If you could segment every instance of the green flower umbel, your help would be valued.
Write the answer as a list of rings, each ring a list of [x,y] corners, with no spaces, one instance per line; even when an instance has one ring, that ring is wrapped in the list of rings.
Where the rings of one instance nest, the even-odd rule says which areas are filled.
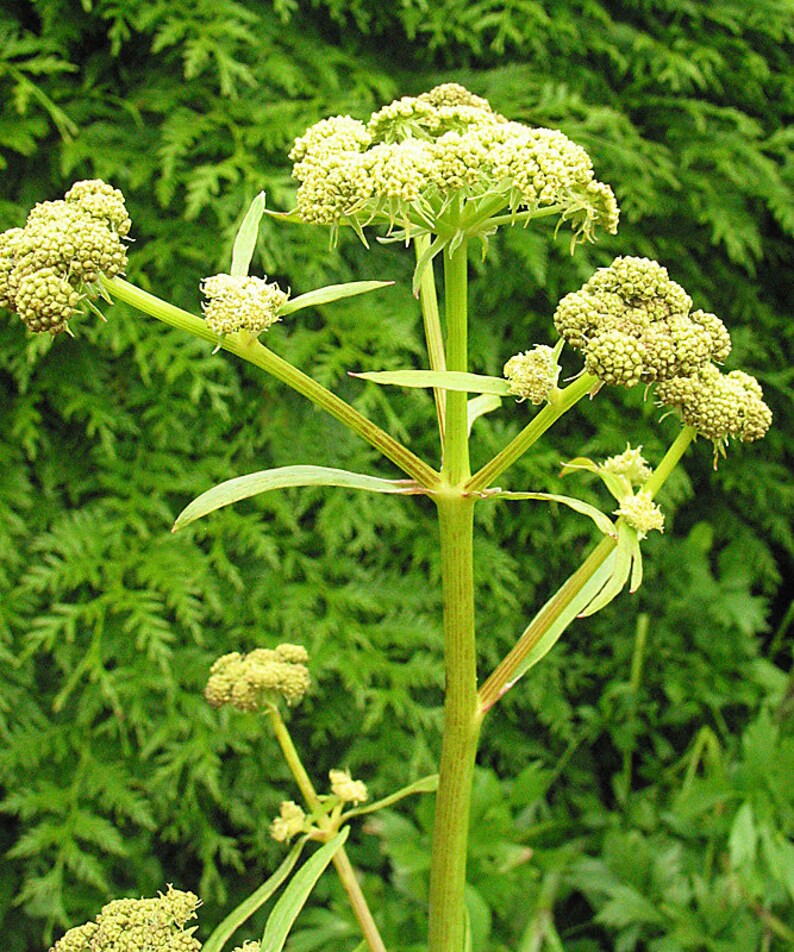
[[[355,805],[365,802],[369,797],[368,790],[364,782],[352,778],[349,770],[332,769],[328,772],[332,793],[345,803],[350,802]]]
[[[279,320],[277,311],[288,300],[288,293],[283,291],[274,283],[269,284],[263,279],[254,276],[234,277],[228,274],[219,274],[203,279],[201,289],[208,301],[202,305],[208,326],[220,336],[245,329],[257,336]]]
[[[201,944],[193,935],[196,926],[184,927],[194,917],[201,901],[193,893],[176,890],[169,886],[166,893],[150,899],[122,899],[113,901],[104,906],[95,921],[69,930],[52,948],[49,952],[200,952]]]
[[[622,453],[608,458],[600,465],[599,469],[605,472],[625,477],[631,486],[640,486],[649,479],[653,471],[641,453],[642,447],[633,448],[627,443],[626,450]]]
[[[680,285],[670,279],[666,268],[646,258],[624,257],[616,259],[609,267],[600,269],[580,290],[563,297],[554,315],[555,326],[567,342],[584,353],[586,370],[608,384],[630,386],[643,382],[663,381],[692,374],[711,361],[721,362],[728,356],[731,347],[730,338],[722,321],[714,315],[699,310],[691,311],[692,300]]]
[[[245,655],[235,652],[219,657],[212,666],[205,693],[206,698],[215,708],[228,704],[242,711],[258,711],[282,698],[290,705],[298,704],[310,686],[310,678],[306,663],[309,655],[301,645],[282,644],[275,649],[257,649]]]
[[[511,393],[523,400],[529,400],[533,405],[538,405],[546,401],[556,386],[560,371],[553,348],[545,345],[535,345],[532,350],[512,356],[504,366],[503,372],[509,383]]]
[[[623,517],[637,532],[640,539],[645,538],[649,532],[655,530],[663,533],[664,525],[664,515],[658,505],[654,503],[651,495],[647,492],[640,491],[635,494],[626,496],[620,501],[620,505],[615,514]]]
[[[121,191],[98,180],[85,180],[74,185],[63,200],[38,203],[32,210],[23,229],[12,229],[0,235],[0,306],[16,311],[30,331],[55,334],[68,329],[68,323],[84,298],[95,296],[95,286],[101,276],[111,278],[123,272],[126,265],[126,251],[123,241],[131,227]]]
[[[287,842],[295,836],[303,832],[306,825],[307,816],[301,807],[292,801],[281,801],[279,816],[272,821],[270,827],[270,836],[278,842]]]
[[[723,452],[730,437],[749,443],[764,436],[772,422],[772,412],[764,401],[762,388],[754,377],[737,369],[724,375],[715,365],[707,364],[694,375],[671,380],[657,387],[657,395],[663,404],[677,409],[685,423],[694,427],[701,434],[714,442],[716,450]]]
[[[449,211],[487,196],[504,199],[494,205],[514,212],[554,207],[565,221],[570,221],[576,235],[591,238],[596,225],[615,233],[619,214],[612,189],[594,179],[592,164],[586,152],[557,130],[527,127],[493,112],[487,101],[450,82],[417,97],[402,97],[374,113],[367,123],[343,115],[322,120],[297,139],[290,155],[294,163],[293,175],[299,182],[296,210],[304,221],[332,225],[350,223],[360,227],[374,221],[433,230]]]

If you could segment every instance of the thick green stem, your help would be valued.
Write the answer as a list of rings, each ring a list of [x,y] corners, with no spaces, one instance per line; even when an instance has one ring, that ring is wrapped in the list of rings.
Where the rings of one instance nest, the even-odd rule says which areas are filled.
[[[467,848],[473,774],[482,715],[477,694],[472,545],[474,501],[454,493],[437,500],[440,530],[443,590],[446,688],[444,711],[444,728],[431,861],[428,952],[463,952]]]
[[[242,332],[228,335],[219,342],[216,334],[208,328],[205,321],[138,288],[120,278],[103,279],[102,284],[108,294],[171,326],[184,330],[211,343],[218,344],[221,348],[262,369],[301,394],[330,415],[354,431],[425,488],[433,488],[439,484],[439,475],[426,463],[384,431],[326,388],[275,354],[250,335]]]
[[[448,485],[436,495],[440,532],[445,647],[445,689],[444,724],[431,862],[428,952],[462,952],[464,939],[467,847],[472,783],[481,719],[477,690],[473,571],[473,526],[474,498],[461,494],[460,486],[469,476],[467,393],[447,393],[447,413],[442,474]],[[446,361],[449,371],[467,371],[467,251],[465,241],[451,254],[445,250],[445,304],[447,339]]]
[[[487,712],[510,688],[514,682],[516,673],[527,656],[548,630],[604,562],[616,546],[616,539],[605,536],[582,564],[566,581],[527,627],[518,641],[480,688],[479,697],[483,712]],[[652,496],[656,494],[669,476],[697,434],[693,427],[685,426],[670,447],[658,466],[641,489]]]
[[[442,371],[446,369],[443,338],[432,261],[425,269],[420,279],[419,288],[419,297],[423,318],[425,335],[431,371]],[[441,443],[443,448],[444,441],[446,408],[446,391],[438,388],[433,390]],[[425,234],[414,239],[414,245],[417,263],[430,246],[430,237]]]
[[[330,833],[335,832],[332,821],[322,813],[322,804],[304,767],[287,728],[276,705],[270,705],[267,710],[277,740],[290,770],[310,810],[318,814],[316,821],[318,827]],[[345,851],[341,846],[332,859],[370,952],[386,952],[386,949],[359,883],[354,869]]]
[[[468,480],[464,488],[466,492],[472,493],[481,492],[489,486],[507,469],[515,462],[565,413],[598,384],[598,378],[588,374],[584,374],[564,389],[553,394],[551,400],[509,444]]]

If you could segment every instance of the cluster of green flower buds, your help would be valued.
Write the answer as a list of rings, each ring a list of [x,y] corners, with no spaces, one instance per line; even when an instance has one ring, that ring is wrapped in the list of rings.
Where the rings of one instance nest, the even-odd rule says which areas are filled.
[[[509,382],[510,392],[519,397],[519,401],[528,400],[536,406],[547,401],[552,391],[556,388],[560,370],[553,348],[545,345],[536,345],[529,351],[517,354],[510,358],[504,366],[503,373]]]
[[[279,319],[277,311],[288,299],[288,293],[281,290],[276,283],[267,283],[265,279],[252,276],[236,277],[221,273],[202,279],[201,289],[207,300],[202,306],[208,326],[220,336],[244,329],[258,336]]]
[[[681,286],[670,279],[666,268],[646,258],[618,257],[609,267],[600,269],[580,290],[563,297],[554,315],[555,326],[568,343],[584,352],[586,370],[608,384],[630,386],[692,375],[712,360],[722,362],[730,352],[730,338],[722,321],[714,315],[699,310],[691,312],[692,301]]]
[[[658,505],[654,503],[651,494],[641,490],[635,494],[629,495],[620,500],[619,508],[615,510],[615,514],[624,517],[627,523],[636,530],[640,539],[645,538],[650,531],[655,530],[663,533],[664,525],[664,515]]]
[[[123,272],[127,261],[124,241],[131,227],[122,192],[99,180],[87,180],[75,183],[62,200],[39,203],[31,210],[24,228],[10,229],[0,235],[0,306],[16,311],[29,330],[54,334],[68,329],[68,323],[85,295],[101,276],[112,277]]]
[[[278,842],[289,842],[293,837],[302,833],[312,833],[318,830],[301,807],[293,801],[282,801],[279,814],[270,824],[270,836]],[[328,772],[331,788],[331,796],[320,796],[320,800],[331,801],[333,805],[350,803],[357,805],[368,800],[369,794],[365,783],[352,778],[349,770],[332,769]]]
[[[619,212],[612,188],[594,179],[592,163],[586,152],[557,130],[527,127],[495,113],[487,101],[450,82],[417,97],[402,97],[372,114],[367,124],[345,115],[322,120],[297,139],[290,154],[298,182],[297,211],[304,221],[333,225],[346,221],[361,226],[375,220],[431,228],[452,204],[489,195],[504,197],[503,207],[514,211],[555,206],[577,233],[590,238],[596,224],[615,234]]]
[[[723,452],[729,436],[747,443],[764,437],[772,421],[772,412],[764,401],[762,388],[753,376],[738,370],[723,374],[714,364],[707,364],[692,376],[669,380],[657,388],[657,395],[663,404],[678,409],[684,422],[696,428],[699,433],[713,441]]]
[[[270,823],[270,836],[278,842],[288,842],[295,836],[303,832],[308,832],[307,822],[307,816],[301,807],[293,801],[283,801],[280,805],[280,814]]]
[[[235,652],[220,657],[213,663],[204,695],[211,705],[218,707],[228,704],[242,711],[258,711],[282,698],[291,706],[300,702],[310,685],[310,677],[306,664],[309,655],[301,645],[283,644],[274,649],[256,649],[245,655]]]
[[[200,901],[194,893],[177,890],[170,886],[167,892],[155,898],[114,900],[103,907],[96,920],[69,930],[52,948],[49,952],[199,952],[202,944],[193,936],[196,926],[185,928],[186,924],[195,917]]]
[[[629,443],[624,452],[608,458],[600,464],[599,469],[607,473],[625,477],[631,486],[640,486],[648,480],[653,472],[642,454],[642,446],[633,449]]]
[[[352,778],[349,770],[331,769],[329,773],[329,778],[333,795],[339,798],[339,800],[345,803],[351,802],[355,805],[365,802],[369,797],[368,790],[364,782]]]

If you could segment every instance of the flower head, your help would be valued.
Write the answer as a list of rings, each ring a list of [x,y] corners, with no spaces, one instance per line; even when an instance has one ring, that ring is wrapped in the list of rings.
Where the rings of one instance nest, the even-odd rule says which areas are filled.
[[[546,401],[557,384],[560,369],[557,363],[553,348],[545,345],[535,345],[531,350],[511,357],[504,366],[503,372],[509,383],[511,393],[523,400],[528,399],[533,405],[538,405]]]
[[[670,279],[666,268],[646,258],[618,257],[608,268],[602,268],[579,290],[564,297],[556,309],[554,320],[558,331],[572,346],[585,352],[585,369],[609,384],[631,386],[641,381],[648,383],[692,374],[712,360],[723,361],[730,353],[730,338],[722,321],[714,315],[698,310],[690,312],[692,301],[680,285]]]
[[[41,202],[32,209],[23,228],[10,230],[0,235],[0,305],[17,311],[30,331],[57,333],[68,329],[68,322],[84,298],[91,295],[101,276],[111,278],[123,272],[126,266],[126,250],[122,240],[130,231],[130,223],[121,191],[99,180],[87,180],[75,184],[63,200]]]
[[[15,301],[15,292],[10,285],[10,277],[15,265],[15,252],[23,233],[23,228],[12,228],[0,234],[0,307],[13,308]]]
[[[92,217],[104,222],[121,237],[127,237],[131,227],[131,221],[126,209],[124,196],[120,190],[98,179],[78,181],[64,195],[65,201],[74,203]]]
[[[627,448],[623,453],[607,458],[599,467],[602,471],[625,477],[631,485],[640,486],[653,474],[641,452],[642,446],[633,449],[627,442]]]
[[[304,831],[306,815],[300,806],[292,801],[283,801],[280,805],[280,815],[273,820],[270,826],[270,836],[278,842],[287,842],[293,837]]]
[[[294,162],[293,175],[298,181],[297,209],[303,220],[332,225],[347,221],[361,225],[375,220],[408,226],[413,220],[431,224],[444,213],[452,198],[479,199],[486,195],[503,197],[503,208],[534,210],[544,206],[557,206],[564,219],[571,222],[576,235],[591,237],[596,224],[615,232],[619,213],[611,188],[594,180],[592,164],[585,151],[557,130],[527,127],[495,113],[488,102],[457,84],[445,84],[417,97],[402,97],[374,112],[366,125],[346,115],[322,120],[297,139],[290,155]]]
[[[33,332],[48,331],[53,334],[63,330],[69,320],[74,314],[81,296],[68,281],[63,278],[57,269],[50,267],[45,267],[26,274],[18,280],[15,299],[16,310],[24,324]]]
[[[333,769],[329,771],[332,793],[343,802],[350,802],[356,804],[367,801],[369,795],[366,785],[361,780],[354,780],[348,770],[337,770]]]
[[[662,404],[678,409],[684,422],[715,443],[715,447],[723,451],[729,438],[733,437],[747,443],[764,437],[772,421],[772,412],[764,401],[762,388],[754,377],[739,370],[723,374],[714,364],[707,364],[692,376],[675,378],[659,385],[657,395]]]
[[[266,330],[279,319],[277,311],[288,300],[288,293],[283,291],[274,283],[268,284],[264,279],[252,276],[234,277],[228,274],[217,274],[203,279],[201,289],[207,300],[202,306],[208,326],[217,334],[222,335],[245,329],[257,335]]]
[[[193,893],[176,890],[170,885],[166,893],[150,899],[127,899],[115,900],[104,906],[95,921],[69,930],[52,948],[49,952],[200,952],[201,944],[193,935],[196,926],[185,928],[187,922],[194,918],[201,901]]]
[[[620,505],[615,514],[624,517],[630,526],[636,529],[640,539],[645,538],[650,531],[655,530],[663,533],[664,525],[664,515],[658,505],[653,502],[651,493],[640,491],[635,494],[626,496],[620,501]]]
[[[245,655],[235,652],[222,656],[215,661],[210,670],[210,676],[205,691],[205,697],[213,707],[219,707],[227,703],[242,711],[257,711],[281,697],[290,705],[295,705],[300,701],[310,686],[309,672],[305,664],[309,656],[301,646],[285,644],[273,649],[257,649]]]

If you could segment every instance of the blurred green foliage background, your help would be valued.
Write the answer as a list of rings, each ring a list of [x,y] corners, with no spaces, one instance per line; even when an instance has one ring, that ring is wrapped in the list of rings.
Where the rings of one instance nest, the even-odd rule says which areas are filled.
[[[476,787],[470,902],[476,952],[784,950],[794,941],[794,683],[792,679],[792,323],[789,308],[794,220],[793,0],[403,0],[399,5],[358,0],[5,0],[0,11],[0,228],[18,226],[34,201],[59,197],[74,179],[99,176],[124,190],[135,226],[129,274],[139,284],[197,312],[199,278],[225,268],[241,212],[261,188],[271,207],[290,208],[294,192],[287,155],[294,136],[328,113],[365,117],[382,102],[447,81],[462,82],[511,119],[560,128],[589,151],[599,178],[612,184],[623,209],[621,232],[571,256],[550,225],[504,231],[472,269],[472,369],[494,375],[509,355],[551,338],[555,302],[619,253],[655,256],[704,308],[722,315],[735,340],[730,362],[759,376],[777,421],[764,443],[734,447],[714,473],[710,446],[701,440],[663,494],[669,530],[646,544],[646,585],[573,630],[487,721]],[[394,475],[368,448],[291,393],[220,353],[120,307],[76,327],[78,339],[32,340],[12,315],[0,315],[0,929],[7,952],[34,952],[114,896],[152,894],[167,882],[200,892],[207,929],[262,880],[281,854],[266,832],[279,800],[295,796],[272,741],[255,718],[211,711],[200,694],[217,654],[290,640],[308,645],[316,689],[291,722],[319,782],[331,766],[350,766],[377,797],[434,769],[438,750],[442,672],[438,565],[432,513],[421,501],[304,489],[243,503],[173,537],[169,526],[186,501],[225,477],[298,461]],[[398,247],[365,249],[350,239],[331,252],[323,231],[267,221],[254,265],[297,293],[349,278],[394,278],[394,290],[303,314],[271,330],[267,343],[437,462],[429,395],[381,390],[346,377],[346,370],[405,366],[422,359],[421,322],[410,289],[411,257]],[[589,521],[533,503],[480,509],[477,545],[482,670],[485,674],[592,543]],[[358,831],[350,848],[393,952],[422,949],[431,805],[426,801],[377,818]],[[559,460],[581,453],[605,457],[638,442],[656,463],[678,427],[637,390],[603,393],[556,428],[550,440],[505,476],[504,486],[555,490]],[[289,948],[352,950],[358,940],[336,883],[328,877]],[[507,405],[477,424],[475,463],[502,446],[527,418],[527,407]]]

